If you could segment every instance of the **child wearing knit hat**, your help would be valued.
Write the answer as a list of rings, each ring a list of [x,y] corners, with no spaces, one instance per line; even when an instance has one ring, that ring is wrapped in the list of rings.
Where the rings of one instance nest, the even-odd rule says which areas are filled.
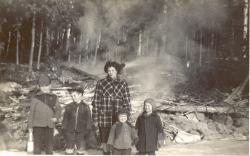
[[[138,150],[140,155],[155,155],[155,151],[158,150],[158,142],[160,138],[164,140],[164,136],[162,124],[161,120],[157,113],[155,111],[156,106],[156,102],[151,98],[147,98],[144,102],[142,115],[141,113],[137,119],[136,124],[136,128],[138,132],[139,141],[138,142],[136,146],[137,150]]]
[[[35,95],[31,97],[30,102],[30,111],[28,117],[28,123],[29,139],[27,147],[28,152],[33,152],[32,154],[36,155],[38,154],[42,154],[43,151],[47,154],[53,155],[53,139],[54,131],[56,134],[56,128],[55,130],[56,123],[60,121],[61,115],[61,107],[58,101],[58,100],[57,96],[51,93],[51,80],[49,76],[45,73],[41,73],[43,74],[40,74],[37,81],[37,85],[39,86],[40,90]]]

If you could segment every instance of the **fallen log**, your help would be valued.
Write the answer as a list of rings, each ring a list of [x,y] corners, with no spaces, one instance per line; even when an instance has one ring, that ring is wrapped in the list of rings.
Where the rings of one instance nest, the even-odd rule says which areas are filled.
[[[239,110],[234,107],[226,106],[215,106],[197,105],[172,105],[168,103],[164,102],[160,102],[162,103],[157,103],[157,105],[156,110],[172,112],[183,112],[181,113],[190,112],[194,112],[211,113],[238,113],[243,115],[247,115],[249,113],[247,112],[248,108],[245,112],[242,112],[242,110]]]
[[[64,70],[67,70],[75,74],[83,76],[82,77],[81,81],[82,80],[89,80],[87,79],[93,80],[97,80],[101,79],[97,76],[86,72],[81,70],[74,67],[70,67],[63,65],[60,67]]]
[[[248,99],[243,99],[245,100],[242,100],[236,103],[236,105],[240,107],[245,107],[243,106],[248,105],[249,101]]]
[[[9,112],[13,110],[13,108],[11,107],[4,107],[0,106],[0,111],[5,112]]]

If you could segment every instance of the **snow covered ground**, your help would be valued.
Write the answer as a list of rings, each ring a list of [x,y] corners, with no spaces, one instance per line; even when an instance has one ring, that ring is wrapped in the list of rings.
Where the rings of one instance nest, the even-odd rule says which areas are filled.
[[[247,140],[238,140],[225,139],[221,140],[203,141],[197,143],[189,144],[175,144],[167,145],[162,148],[158,151],[157,150],[156,155],[178,156],[248,156],[249,154],[249,141]],[[23,151],[20,151],[11,150],[7,151],[0,151],[0,156],[4,156],[27,155],[27,153]],[[100,150],[96,150],[90,149],[92,150],[88,150],[88,154],[91,155],[102,155],[102,153]],[[62,155],[65,153],[62,151],[57,151],[53,154],[56,155]],[[133,154],[135,154],[135,151],[133,151]]]

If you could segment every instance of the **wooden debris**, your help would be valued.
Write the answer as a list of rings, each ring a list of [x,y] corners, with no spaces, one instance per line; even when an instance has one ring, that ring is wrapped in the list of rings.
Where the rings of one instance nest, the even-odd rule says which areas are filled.
[[[16,99],[12,97],[9,97],[9,100],[10,98],[13,102],[18,103],[20,102]]]
[[[13,110],[13,108],[9,107],[4,107],[0,106],[0,110],[3,112],[9,112]]]
[[[181,130],[178,130],[178,132],[175,138],[175,142],[178,143],[191,143],[196,142],[201,140],[201,136],[200,135],[192,134],[186,132]]]
[[[98,76],[94,75],[91,74],[81,70],[74,67],[68,67],[64,65],[63,65],[60,67],[64,70],[67,70],[71,72],[81,76],[82,78],[81,79],[82,81],[86,80],[90,80],[88,79],[93,80],[97,80],[100,78]]]
[[[156,105],[158,105],[157,110],[162,110],[172,112],[195,112],[212,113],[244,113],[242,112],[238,112],[237,109],[232,108],[234,107],[226,106],[214,106],[196,105],[170,105],[169,103],[165,103],[163,102]]]
[[[245,88],[247,83],[249,79],[249,75],[247,75],[247,76],[243,82],[243,83],[238,86],[224,101],[225,102],[231,104],[233,104],[235,99],[239,98],[242,93],[243,89]]]

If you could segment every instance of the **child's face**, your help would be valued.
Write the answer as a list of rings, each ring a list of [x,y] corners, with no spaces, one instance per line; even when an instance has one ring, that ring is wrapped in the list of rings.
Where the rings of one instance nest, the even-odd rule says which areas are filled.
[[[82,94],[78,92],[72,92],[71,95],[74,102],[78,102],[81,101]]]
[[[127,121],[127,114],[119,114],[118,117],[119,122],[124,123]]]
[[[46,85],[48,86],[40,86],[40,90],[45,93],[49,93],[50,91],[51,85]]]
[[[152,113],[152,105],[149,103],[145,103],[144,109],[146,113]]]

